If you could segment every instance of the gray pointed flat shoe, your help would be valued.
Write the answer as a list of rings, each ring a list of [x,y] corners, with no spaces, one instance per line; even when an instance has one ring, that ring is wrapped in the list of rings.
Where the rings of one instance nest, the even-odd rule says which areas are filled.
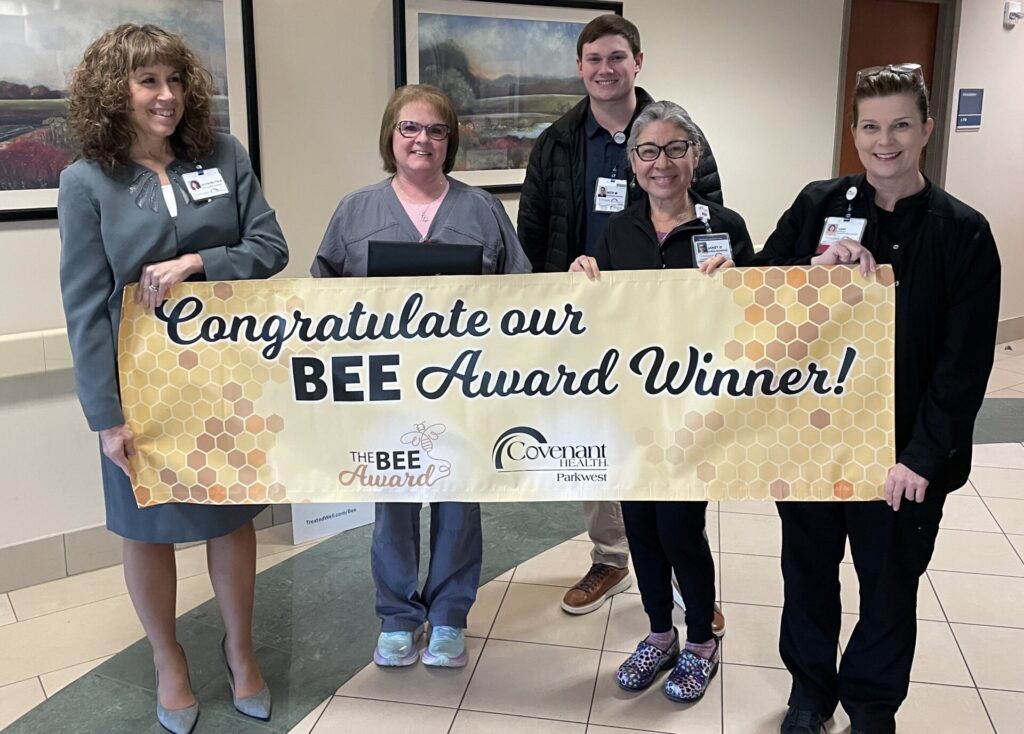
[[[270,720],[272,711],[272,701],[271,694],[267,685],[255,694],[244,698],[235,697],[234,677],[227,659],[225,646],[226,636],[222,639],[221,647],[222,657],[232,695],[234,707],[241,713],[247,716],[264,721]]]
[[[157,671],[156,676],[156,696],[157,700],[156,715],[159,724],[166,730],[175,734],[191,734],[195,727],[199,714],[199,705],[198,701],[189,707],[181,709],[167,709],[159,702],[159,675]]]

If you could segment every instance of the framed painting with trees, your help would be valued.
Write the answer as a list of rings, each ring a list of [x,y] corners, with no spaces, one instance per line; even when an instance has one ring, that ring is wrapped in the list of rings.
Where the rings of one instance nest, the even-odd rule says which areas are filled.
[[[182,35],[212,74],[216,91],[213,110],[216,129],[234,134],[247,146],[255,168],[259,173],[259,152],[253,43],[252,0],[205,0],[198,2],[170,0],[20,0],[17,15],[4,15],[0,7],[0,154],[0,221],[54,218],[60,171],[76,158],[76,149],[66,123],[65,89],[68,75],[80,60],[87,45],[104,31],[125,22],[152,23]]]
[[[576,40],[584,25],[598,15],[608,13],[622,14],[622,3],[565,1],[501,2],[494,0],[394,0],[396,86],[412,83],[430,83],[443,89],[453,101],[459,117],[460,147],[452,175],[465,182],[500,194],[519,191],[533,144],[544,129],[579,102],[585,93],[576,65]]]

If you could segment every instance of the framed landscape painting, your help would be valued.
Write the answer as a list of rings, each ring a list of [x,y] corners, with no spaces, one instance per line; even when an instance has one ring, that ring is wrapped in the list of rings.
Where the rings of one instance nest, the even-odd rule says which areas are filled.
[[[532,146],[542,131],[581,100],[585,91],[576,66],[576,39],[586,23],[601,13],[622,14],[622,3],[565,1],[501,2],[493,0],[394,0],[396,86],[412,83],[428,83],[442,88],[453,101],[459,118],[460,144],[453,175],[462,181],[501,194],[520,190]]]
[[[0,3],[0,142],[0,221],[54,218],[60,171],[71,162],[76,154],[66,124],[65,88],[68,74],[80,60],[87,45],[104,31],[125,22],[152,23],[182,35],[214,77],[215,93],[213,109],[216,130],[233,133],[247,146],[258,176],[259,151],[253,46],[252,0],[60,0],[21,0],[16,3]]]

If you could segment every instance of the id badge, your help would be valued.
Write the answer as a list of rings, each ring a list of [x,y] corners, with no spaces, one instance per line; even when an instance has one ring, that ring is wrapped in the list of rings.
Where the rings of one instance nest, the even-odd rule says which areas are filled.
[[[705,234],[693,235],[692,244],[695,264],[698,268],[706,261],[718,255],[722,255],[728,260],[733,258],[729,233],[718,233],[716,234]]]
[[[848,220],[843,217],[826,217],[816,254],[821,254],[833,243],[845,238],[851,239],[860,243],[866,227],[866,218],[852,218]]]
[[[595,189],[594,212],[612,213],[621,211],[625,208],[627,195],[627,181],[622,179],[598,177]]]
[[[191,198],[194,202],[203,201],[216,197],[228,195],[230,192],[218,168],[212,168],[183,174],[182,177]]]

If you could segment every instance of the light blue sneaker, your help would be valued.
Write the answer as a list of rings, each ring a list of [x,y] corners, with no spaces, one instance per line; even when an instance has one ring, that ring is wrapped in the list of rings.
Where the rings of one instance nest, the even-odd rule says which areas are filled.
[[[462,629],[449,626],[433,626],[428,646],[422,653],[423,665],[454,668],[466,666],[468,659]]]
[[[407,631],[398,631],[396,632],[381,632],[373,656],[374,661],[377,665],[385,667],[402,667],[414,664],[418,657],[418,651],[416,643],[417,635]]]

